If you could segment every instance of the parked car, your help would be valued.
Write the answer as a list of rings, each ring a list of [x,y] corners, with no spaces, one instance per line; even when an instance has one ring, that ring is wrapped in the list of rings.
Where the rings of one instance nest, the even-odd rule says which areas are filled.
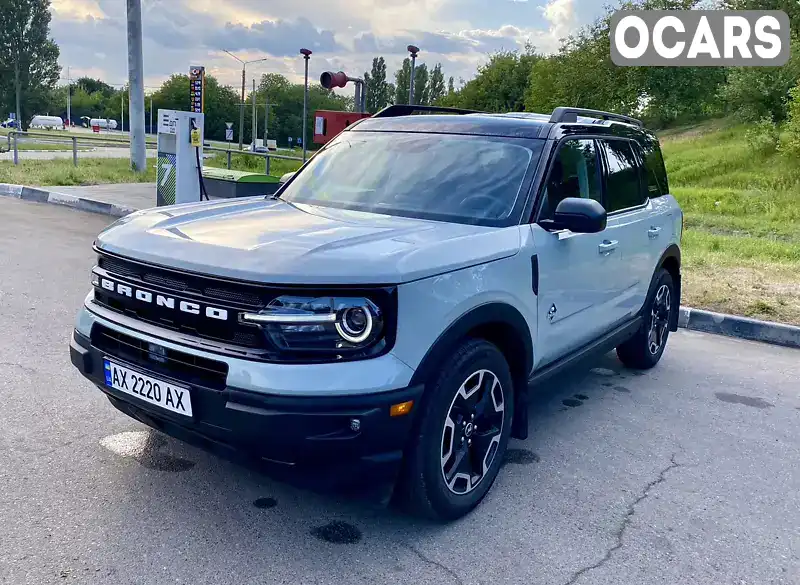
[[[353,124],[326,145],[272,197],[187,204],[136,212],[108,227],[96,239],[92,288],[79,312],[70,345],[72,363],[124,413],[167,434],[207,447],[214,445],[243,451],[325,486],[389,485],[395,499],[413,512],[440,519],[461,518],[481,502],[497,478],[510,437],[527,438],[527,395],[550,376],[573,366],[582,358],[615,348],[621,362],[630,368],[649,369],[659,362],[677,322],[681,290],[682,211],[671,193],[657,137],[632,118],[605,112],[558,107],[552,114],[488,114],[421,106],[393,106]]]

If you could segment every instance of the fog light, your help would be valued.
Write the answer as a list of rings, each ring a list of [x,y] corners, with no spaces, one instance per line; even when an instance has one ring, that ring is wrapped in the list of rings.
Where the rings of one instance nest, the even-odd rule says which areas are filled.
[[[350,422],[350,429],[354,432],[359,432],[360,430],[361,424],[359,419],[351,419]]]
[[[406,415],[410,413],[413,407],[414,402],[413,400],[397,404],[391,406],[390,411],[390,417],[397,417]]]

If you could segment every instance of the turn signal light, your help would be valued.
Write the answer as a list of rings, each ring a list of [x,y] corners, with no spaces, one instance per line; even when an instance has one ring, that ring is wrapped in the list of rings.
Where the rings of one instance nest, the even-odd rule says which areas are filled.
[[[391,406],[390,411],[390,417],[397,417],[406,415],[410,413],[414,404],[414,400],[396,404]]]

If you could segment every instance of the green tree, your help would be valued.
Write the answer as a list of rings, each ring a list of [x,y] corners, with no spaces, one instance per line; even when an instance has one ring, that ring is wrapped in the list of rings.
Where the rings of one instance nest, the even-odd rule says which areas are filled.
[[[444,98],[446,94],[445,80],[442,71],[442,66],[439,62],[434,68],[430,75],[429,94],[429,103],[438,105]]]
[[[221,86],[215,77],[207,75],[206,80],[204,100],[204,129],[206,138],[214,140],[225,140],[226,122],[238,122],[239,106],[240,97],[233,88],[226,86]],[[154,110],[163,109],[188,110],[189,106],[189,79],[187,74],[173,74],[152,96]],[[149,108],[150,99],[145,100]],[[119,104],[115,113],[119,113]]]
[[[387,106],[393,97],[390,93],[390,85],[386,80],[387,70],[385,60],[382,56],[373,58],[371,73],[365,73],[364,77],[367,94],[366,97],[366,108],[368,113],[374,113]]]
[[[476,77],[465,84],[461,89],[447,94],[443,101],[446,105],[471,109],[495,112],[523,111],[525,103],[525,93],[532,68],[542,57],[529,46],[522,55],[517,51],[503,51],[491,55],[488,63],[480,67]]]
[[[252,103],[255,98],[257,107],[257,137],[264,138],[265,102],[271,104],[269,111],[268,138],[277,140],[284,146],[292,137],[292,144],[297,144],[297,138],[302,138],[303,114],[303,100],[304,88],[303,84],[293,84],[281,74],[264,74],[255,95],[248,96],[248,106],[245,112],[245,142],[251,142],[252,126]],[[308,146],[312,147],[315,112],[319,110],[343,111],[352,109],[352,97],[341,96],[324,88],[318,84],[310,84],[309,89],[309,97],[307,127],[308,131]]]
[[[409,100],[411,72],[411,65],[410,58],[405,58],[401,67],[395,74],[395,104],[408,104]]]
[[[73,84],[76,88],[81,88],[88,94],[93,94],[98,93],[108,97],[112,96],[117,91],[111,86],[99,79],[94,79],[87,77],[80,77]]]
[[[454,81],[454,77],[450,76],[448,80],[447,96],[449,96],[455,93]]]
[[[789,17],[791,30],[794,35],[800,35],[800,3],[796,0],[720,0],[721,7],[726,9],[739,10],[781,10],[787,13]]]
[[[423,63],[416,65],[414,75],[414,103],[418,105],[429,105],[429,93],[430,89],[429,84],[429,72],[426,64]]]
[[[59,50],[57,45],[50,37],[50,0],[0,0],[0,69],[3,73],[0,77],[0,108],[4,111],[16,111],[24,128],[28,125],[30,118],[40,108],[47,105],[50,91],[54,89],[60,74],[60,68],[58,64]]]

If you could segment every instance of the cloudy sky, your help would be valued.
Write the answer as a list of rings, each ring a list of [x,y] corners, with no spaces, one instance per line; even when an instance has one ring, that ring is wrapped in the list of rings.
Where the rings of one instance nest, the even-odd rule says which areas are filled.
[[[603,8],[601,0],[143,0],[145,84],[155,88],[172,73],[185,73],[192,64],[204,65],[208,72],[234,87],[241,83],[241,65],[222,51],[226,48],[245,60],[267,57],[268,61],[248,66],[248,87],[260,73],[280,72],[294,81],[302,81],[303,66],[299,51],[303,46],[314,51],[309,74],[315,81],[323,70],[340,70],[359,76],[369,68],[373,56],[382,55],[387,59],[390,77],[406,55],[405,47],[412,42],[421,48],[420,60],[432,66],[441,61],[446,76],[469,79],[488,54],[498,50],[522,48],[527,40],[544,53],[557,49],[559,39],[597,16]],[[52,0],[52,33],[61,50],[60,65],[70,68],[71,78],[87,75],[120,85],[127,80],[125,0]]]

